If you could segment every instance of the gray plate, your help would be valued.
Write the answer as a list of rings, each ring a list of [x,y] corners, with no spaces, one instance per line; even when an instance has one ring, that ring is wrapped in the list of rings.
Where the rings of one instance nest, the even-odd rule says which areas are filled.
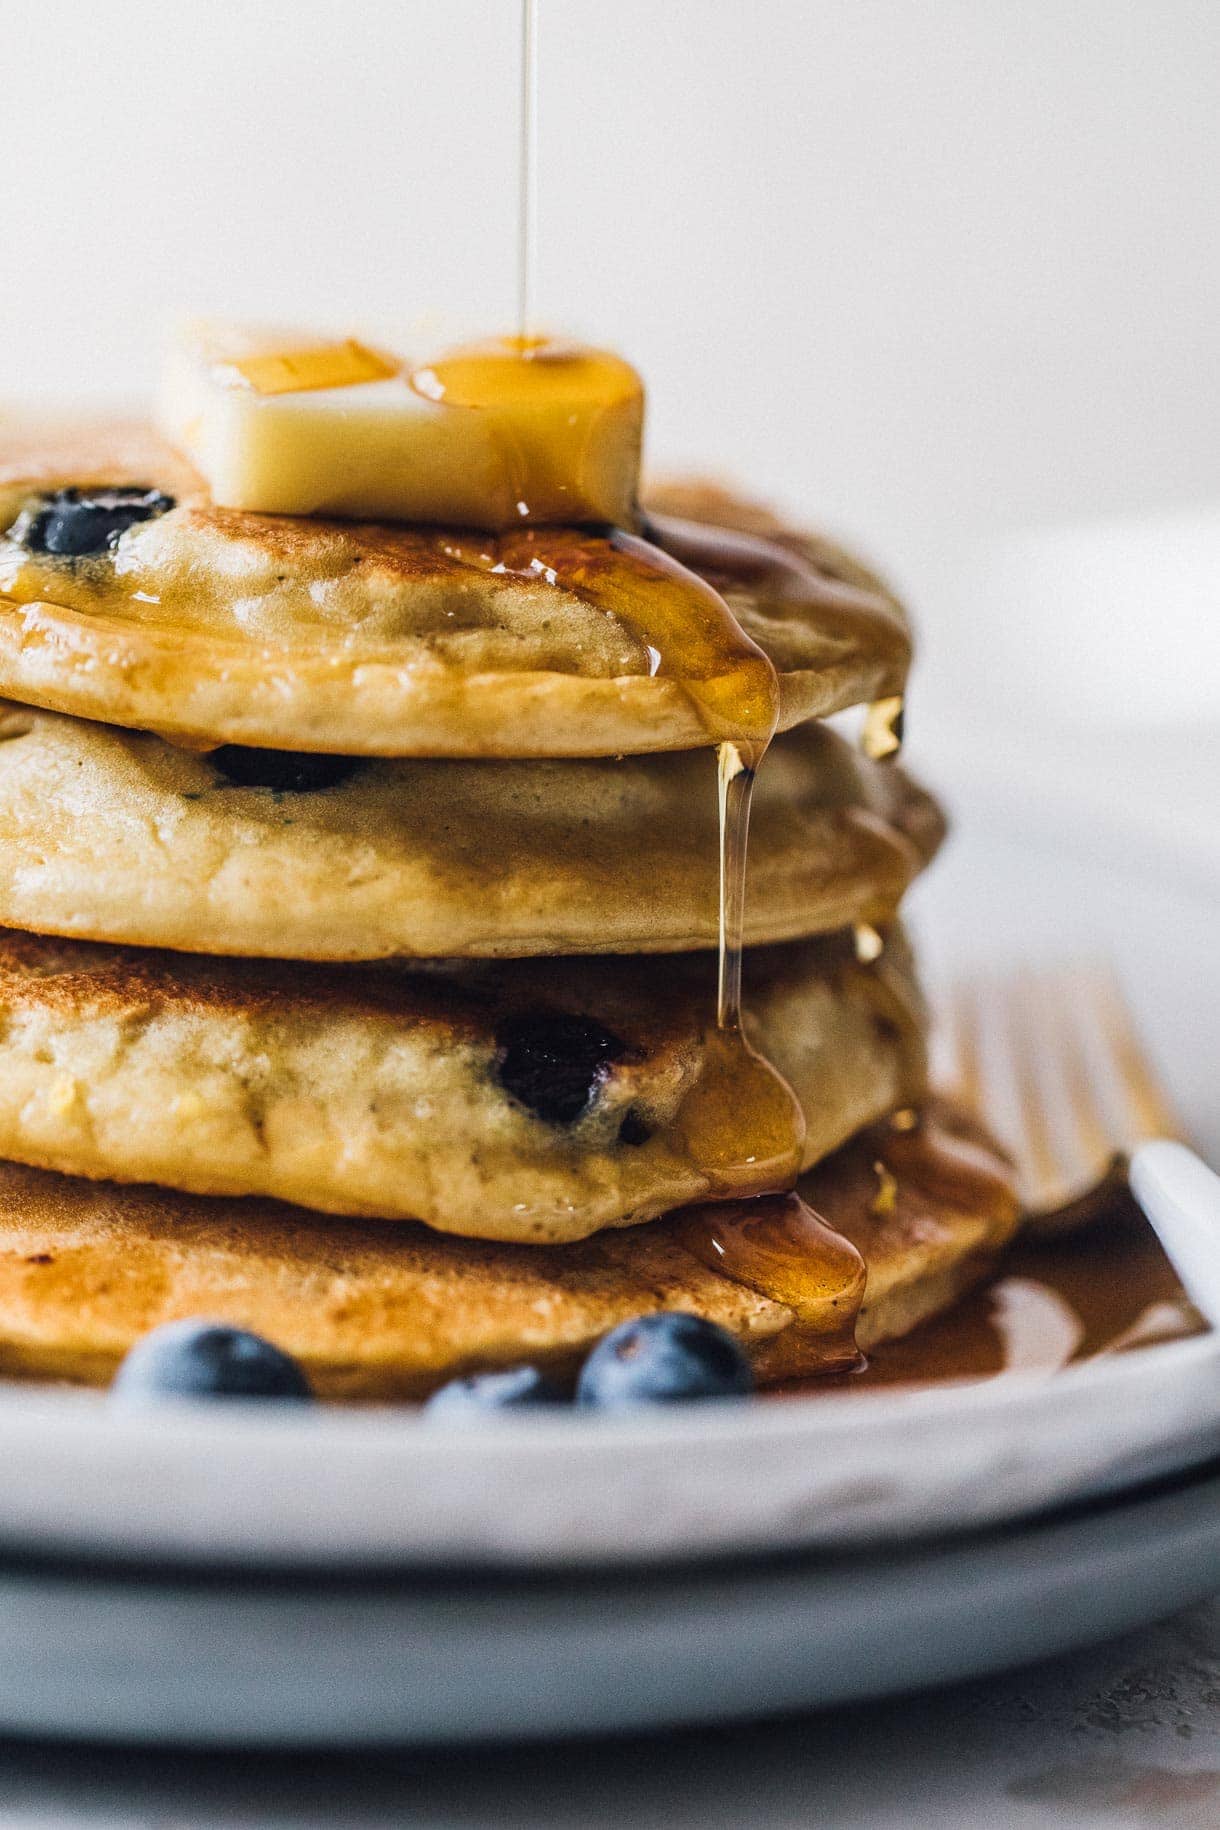
[[[1220,1470],[1187,1482],[1049,1521],[891,1554],[712,1565],[689,1570],[526,1578],[488,1573],[370,1580],[202,1575],[10,1565],[0,1570],[0,1728],[61,1736],[235,1745],[441,1743],[661,1727],[823,1705],[991,1672],[1127,1629],[1206,1595],[1220,1580]]]

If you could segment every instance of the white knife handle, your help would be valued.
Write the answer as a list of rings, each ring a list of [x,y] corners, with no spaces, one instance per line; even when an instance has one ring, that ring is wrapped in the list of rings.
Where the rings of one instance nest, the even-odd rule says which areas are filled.
[[[1136,1200],[1152,1226],[1195,1307],[1213,1327],[1220,1328],[1220,1179],[1189,1147],[1175,1141],[1157,1140],[1139,1147],[1130,1160],[1130,1184]]]

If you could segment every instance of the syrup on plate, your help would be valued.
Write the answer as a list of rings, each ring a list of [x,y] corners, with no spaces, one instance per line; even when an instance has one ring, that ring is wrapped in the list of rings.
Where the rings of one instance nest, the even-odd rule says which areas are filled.
[[[1077,1234],[1050,1241],[1019,1242],[1005,1252],[1002,1268],[951,1309],[908,1336],[873,1349],[866,1368],[843,1386],[853,1390],[885,1385],[990,1379],[1012,1371],[1054,1371],[1065,1365],[1197,1334],[1203,1326],[1149,1225],[1125,1198],[1109,1214]]]

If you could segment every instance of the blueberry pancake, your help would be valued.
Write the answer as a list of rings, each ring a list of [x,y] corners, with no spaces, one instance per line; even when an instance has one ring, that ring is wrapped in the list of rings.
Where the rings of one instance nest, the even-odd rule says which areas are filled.
[[[715,758],[704,750],[616,760],[491,762],[355,759],[241,748],[194,754],[153,737],[0,701],[0,922],[41,932],[220,954],[325,960],[665,951],[715,946],[718,931]],[[885,919],[939,844],[944,825],[933,801],[892,765],[865,761],[828,727],[813,722],[777,740],[762,762],[752,815],[746,939],[758,945]]]
[[[652,545],[604,529],[522,528],[498,536],[218,509],[197,476],[151,430],[103,422],[49,430],[11,422],[0,430],[0,692],[25,702],[194,742],[358,755],[449,757],[609,756],[679,750],[784,727],[902,691],[911,649],[905,616],[890,592],[864,567],[817,539],[733,531],[733,501],[688,490],[683,515],[644,521]]]
[[[416,1399],[455,1374],[530,1360],[564,1377],[607,1330],[639,1313],[679,1309],[718,1321],[742,1341],[762,1383],[818,1371],[841,1332],[838,1318],[775,1300],[730,1278],[689,1249],[689,1222],[681,1215],[550,1250],[441,1237],[421,1227],[329,1220],[275,1202],[220,1200],[73,1179],[0,1163],[0,1374],[101,1384],[148,1329],[177,1318],[201,1316],[251,1329],[295,1356],[319,1395],[339,1399]],[[985,1140],[945,1114],[928,1153],[913,1155],[910,1137],[883,1124],[865,1133],[802,1181],[802,1192],[865,1254],[869,1278],[856,1335],[864,1350],[911,1329],[943,1308],[988,1270],[1015,1229],[1017,1213],[1005,1162]]]
[[[159,1183],[203,1194],[270,1195],[330,1213],[419,1220],[444,1232],[540,1244],[574,1241],[609,1227],[630,1227],[724,1186],[768,1185],[763,1146],[771,1129],[789,1126],[795,1094],[794,1169],[820,1160],[863,1125],[923,1091],[922,1007],[901,933],[894,931],[880,960],[862,966],[847,935],[752,951],[747,970],[747,1037],[788,1082],[777,1110],[769,1076],[752,1098],[752,1062],[736,1054],[726,1067],[714,1014],[715,959],[702,955],[434,964],[430,969],[285,966],[56,941],[0,930],[0,1155],[79,1176]]]

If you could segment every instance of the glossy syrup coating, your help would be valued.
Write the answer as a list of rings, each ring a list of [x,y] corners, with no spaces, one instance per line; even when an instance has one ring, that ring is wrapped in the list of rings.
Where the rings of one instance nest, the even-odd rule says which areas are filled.
[[[81,569],[0,539],[0,690],[24,701],[201,745],[230,744],[339,754],[437,757],[610,756],[759,741],[770,731],[902,690],[910,657],[910,632],[895,598],[866,568],[846,566],[816,543],[732,532],[695,540],[691,516],[658,520],[653,541],[593,528],[529,527],[490,534],[220,509],[178,456],[147,431],[115,423],[64,429],[7,421],[0,435],[0,525],[11,526],[50,490],[151,486],[176,499],[171,511],[127,529],[97,562]],[[723,518],[729,509],[711,497],[706,512]]]
[[[692,1252],[680,1235],[680,1215],[555,1249],[446,1237],[424,1227],[318,1216],[273,1201],[194,1197],[171,1191],[63,1176],[0,1161],[0,1373],[104,1385],[137,1339],[163,1322],[201,1315],[260,1334],[297,1360],[320,1398],[383,1400],[421,1398],[453,1377],[533,1363],[548,1376],[566,1381],[607,1331],[650,1310],[685,1310],[728,1328],[747,1354],[762,1386],[842,1366],[842,1330],[836,1317],[827,1334],[791,1306]],[[893,1211],[872,1215],[877,1160],[885,1160],[888,1128],[877,1127],[847,1146],[801,1182],[801,1195],[869,1260],[869,1288],[857,1331],[865,1353],[946,1308],[989,1271],[1017,1227],[1017,1206],[1002,1156],[975,1135],[975,1174],[947,1182],[896,1167],[899,1195]]]

